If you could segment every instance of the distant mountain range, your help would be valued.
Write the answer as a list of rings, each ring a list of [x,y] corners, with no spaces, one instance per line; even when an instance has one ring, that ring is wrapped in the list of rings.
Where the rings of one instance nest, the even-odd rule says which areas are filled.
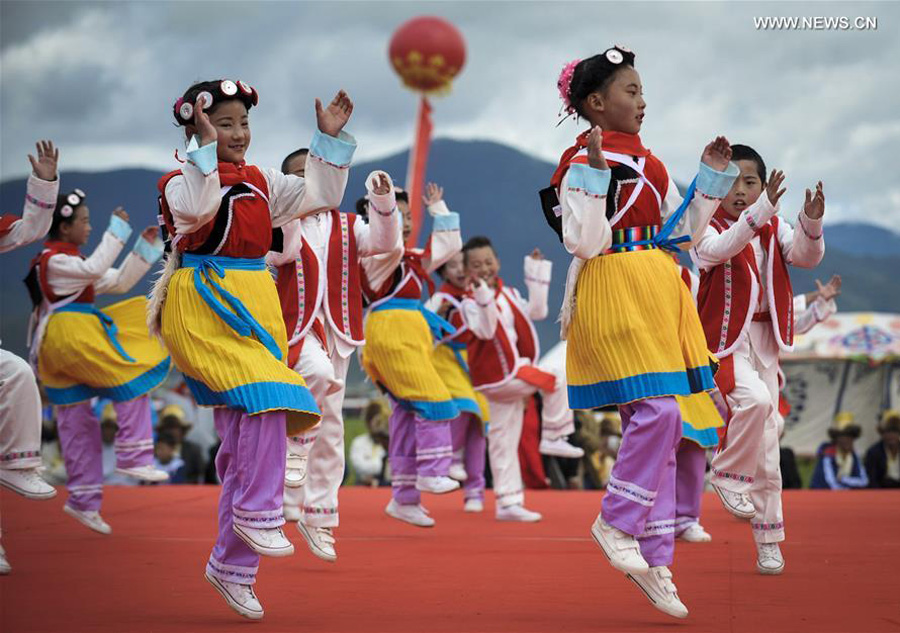
[[[492,238],[502,262],[502,275],[507,283],[523,288],[522,258],[536,246],[555,264],[550,296],[551,316],[537,327],[545,350],[558,340],[558,326],[554,323],[556,311],[562,300],[565,274],[570,258],[543,219],[536,191],[547,185],[555,165],[530,157],[512,148],[492,142],[437,140],[431,148],[428,179],[443,185],[448,206],[461,214],[464,239],[481,233]],[[815,288],[814,278],[825,280],[834,272],[842,274],[844,283],[839,308],[848,311],[866,310],[900,312],[900,235],[866,224],[832,224],[827,227],[825,261],[814,271],[792,269],[795,290],[799,293]],[[63,172],[63,190],[79,187],[87,193],[95,230],[88,251],[99,241],[111,210],[120,204],[129,212],[136,235],[143,226],[156,223],[158,172],[138,168],[97,173]],[[3,255],[0,270],[0,335],[3,347],[23,355],[30,303],[22,281],[31,258],[40,250],[39,244]],[[353,210],[356,199],[364,193],[364,179],[374,168],[386,170],[398,183],[405,179],[407,156],[406,152],[375,161],[356,165],[352,169],[342,209]],[[25,179],[0,182],[0,203],[4,212],[20,212],[25,189]],[[133,292],[148,292],[149,280],[144,280]],[[100,304],[114,302],[118,297],[101,297]]]

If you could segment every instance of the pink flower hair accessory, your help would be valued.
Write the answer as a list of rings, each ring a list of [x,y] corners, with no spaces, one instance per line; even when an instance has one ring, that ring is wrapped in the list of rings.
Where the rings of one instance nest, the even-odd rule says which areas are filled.
[[[571,84],[575,69],[582,59],[575,59],[566,64],[563,68],[559,76],[557,84],[560,93],[560,97],[564,105],[564,110],[570,115],[575,113],[575,108],[571,101]]]

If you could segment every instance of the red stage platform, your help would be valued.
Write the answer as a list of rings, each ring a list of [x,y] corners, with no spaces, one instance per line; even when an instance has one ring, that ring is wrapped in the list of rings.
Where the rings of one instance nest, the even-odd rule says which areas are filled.
[[[62,513],[65,490],[51,502],[31,502],[5,491],[1,493],[3,540],[14,573],[0,579],[0,630],[4,633],[132,633],[257,631],[282,632],[448,632],[631,631],[844,633],[900,631],[900,492],[789,492],[784,495],[788,530],[785,574],[774,578],[756,574],[749,526],[727,515],[712,494],[704,497],[704,524],[715,538],[710,544],[678,544],[673,570],[681,597],[692,613],[687,620],[675,620],[655,610],[623,575],[611,569],[588,532],[600,504],[600,493],[546,491],[528,493],[529,506],[544,513],[544,522],[528,525],[495,522],[492,500],[482,515],[463,514],[460,494],[426,499],[438,526],[427,530],[399,523],[383,514],[390,490],[342,489],[342,527],[337,531],[339,562],[330,565],[313,557],[292,525],[285,531],[298,548],[293,558],[263,559],[257,589],[267,616],[257,625],[236,616],[202,577],[215,532],[216,487],[107,488],[103,514],[115,531],[110,537],[93,533]]]

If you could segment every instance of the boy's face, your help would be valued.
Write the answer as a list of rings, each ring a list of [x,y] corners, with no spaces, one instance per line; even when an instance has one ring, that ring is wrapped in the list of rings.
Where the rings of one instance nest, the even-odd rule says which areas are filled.
[[[465,257],[467,274],[470,278],[484,280],[489,287],[496,288],[497,284],[497,276],[500,270],[500,263],[492,247],[485,246],[468,250]]]
[[[465,289],[467,280],[467,277],[463,254],[460,252],[455,255],[444,265],[443,272],[443,276],[444,280],[459,289]]]
[[[407,242],[412,232],[413,222],[411,209],[407,201],[399,200],[397,202],[398,211],[400,211],[403,222],[403,240],[405,244]]]
[[[251,140],[248,112],[245,105],[240,100],[232,99],[216,107],[210,117],[210,121],[217,131],[217,149],[218,159],[223,162],[239,163],[243,161]]]
[[[300,177],[305,177],[305,168],[308,154],[303,154],[294,157],[288,161],[286,174],[293,175]]]
[[[752,160],[739,160],[734,162],[740,170],[740,174],[734,182],[730,191],[723,201],[721,206],[733,217],[739,217],[745,209],[755,203],[762,193],[764,185],[759,176],[757,163]]]
[[[90,221],[90,213],[87,205],[83,204],[77,207],[73,214],[71,222],[62,223],[59,227],[59,234],[63,241],[82,246],[86,244],[90,236],[92,229]]]
[[[852,452],[854,445],[855,438],[850,435],[843,434],[836,437],[836,443],[839,449],[846,453]]]
[[[167,443],[161,442],[157,442],[155,448],[155,455],[158,461],[162,464],[169,464],[175,456],[175,449]]]

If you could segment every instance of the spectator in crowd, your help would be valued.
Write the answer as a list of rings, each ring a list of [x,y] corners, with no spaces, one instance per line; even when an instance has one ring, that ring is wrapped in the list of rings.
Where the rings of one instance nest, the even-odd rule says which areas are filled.
[[[586,487],[593,489],[602,489],[606,487],[618,450],[621,439],[621,420],[616,410],[609,411],[575,411],[576,419],[580,424],[576,439],[585,451],[585,471]]]
[[[385,460],[389,441],[388,434],[390,409],[382,399],[371,400],[364,412],[364,419],[367,431],[353,439],[350,446],[350,462],[358,485],[377,486],[387,484],[385,473]]]
[[[111,400],[105,399],[98,399],[95,408],[95,414],[100,421],[102,448],[103,483],[109,485],[118,485],[133,486],[139,484],[135,479],[116,472],[117,460],[115,450],[115,439],[118,428],[116,411]]]
[[[156,468],[165,472],[169,475],[169,481],[164,483],[177,484],[181,484],[186,483],[185,473],[186,469],[184,460],[178,453],[178,442],[175,436],[168,432],[162,432],[158,437],[155,444],[155,464]]]
[[[185,438],[191,428],[192,424],[187,418],[182,407],[176,404],[171,404],[164,407],[159,414],[158,435],[169,434],[175,442],[175,453],[184,462],[184,474],[183,481],[174,483],[198,484],[203,482],[206,464],[201,448],[193,442]]]
[[[782,489],[801,489],[803,486],[796,460],[795,454],[792,448],[780,445],[780,466],[782,474]]]
[[[832,427],[828,430],[832,441],[822,444],[817,453],[817,460],[810,488],[831,490],[866,488],[868,484],[868,477],[859,457],[854,450],[854,442],[860,435],[861,429],[855,422],[853,414],[848,412],[842,412],[836,415]]]
[[[882,415],[878,428],[881,439],[869,448],[865,457],[865,468],[872,488],[900,488],[900,411],[894,410],[885,410]]]

